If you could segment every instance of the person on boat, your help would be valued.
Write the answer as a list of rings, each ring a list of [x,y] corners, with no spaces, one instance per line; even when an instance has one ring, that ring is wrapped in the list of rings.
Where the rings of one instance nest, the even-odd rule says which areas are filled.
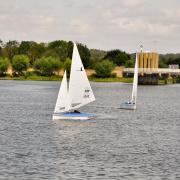
[[[81,113],[77,110],[74,110],[74,113]]]

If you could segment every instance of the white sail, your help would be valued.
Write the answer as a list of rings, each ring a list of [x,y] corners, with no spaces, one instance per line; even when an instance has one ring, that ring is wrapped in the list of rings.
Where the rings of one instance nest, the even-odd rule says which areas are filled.
[[[57,100],[54,112],[55,113],[65,112],[69,110],[70,108],[69,98],[67,86],[67,80],[66,71],[65,71],[61,84],[60,89],[59,91]]]
[[[132,97],[131,101],[135,103],[136,104],[137,95],[137,91],[138,79],[138,59],[137,54],[136,52],[136,57],[135,64],[134,73],[133,86],[132,93]]]
[[[83,65],[77,48],[76,44],[74,44],[72,60],[71,69],[70,79],[69,86],[69,94],[71,102],[71,109],[75,109],[85,105],[95,100],[95,98],[89,82]]]

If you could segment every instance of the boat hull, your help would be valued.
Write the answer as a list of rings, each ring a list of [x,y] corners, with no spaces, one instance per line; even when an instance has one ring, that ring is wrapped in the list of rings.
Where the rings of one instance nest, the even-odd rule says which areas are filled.
[[[67,113],[61,113],[53,114],[53,120],[87,120],[92,119],[96,116],[95,115],[83,113],[69,112],[65,112]]]
[[[126,103],[122,103],[120,106],[120,109],[133,110],[137,109],[136,108],[136,104],[127,102]]]

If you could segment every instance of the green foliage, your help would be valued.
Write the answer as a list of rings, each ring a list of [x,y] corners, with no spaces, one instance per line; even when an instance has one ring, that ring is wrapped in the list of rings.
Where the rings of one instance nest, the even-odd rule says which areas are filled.
[[[71,59],[70,58],[66,58],[66,59],[63,66],[64,70],[66,70],[67,75],[68,79],[70,77],[71,63]]]
[[[168,66],[166,62],[162,59],[160,59],[159,62],[159,68],[168,68]]]
[[[51,57],[43,57],[35,61],[34,66],[35,69],[39,72],[40,72],[41,75],[49,76],[54,74],[54,72],[61,69],[62,65],[63,64],[59,61],[60,60],[56,58],[49,56]]]
[[[87,68],[90,66],[90,60],[91,54],[90,56],[90,51],[87,47],[87,46],[80,43],[77,44],[77,45],[79,53],[83,63],[84,67]]]
[[[175,64],[180,66],[180,57],[178,57],[174,59],[168,59],[168,63],[167,61],[168,65],[171,64]]]
[[[101,61],[102,61],[106,54],[106,52],[101,50],[93,49],[91,49],[90,52],[91,56],[90,61],[90,63],[89,67],[94,69],[97,63]]]
[[[3,42],[0,38],[0,57],[4,56],[3,55]]]
[[[30,60],[30,64],[33,65],[34,61],[38,58],[42,57],[45,52],[46,52],[46,48],[45,43],[37,43],[33,41],[22,41],[18,49],[19,53],[20,54],[24,54],[28,56]]]
[[[15,41],[8,41],[5,45],[4,52],[4,56],[11,60],[12,60],[13,57],[18,54],[18,50],[19,44],[18,42],[14,40]]]
[[[119,66],[124,65],[125,65],[125,62],[129,60],[130,60],[130,55],[126,53],[119,50],[110,50],[112,51],[108,51],[105,57],[104,58],[104,59],[108,59],[114,63],[115,64]]]
[[[30,64],[33,65],[36,59],[37,59],[42,57],[46,50],[45,44],[43,43],[30,42],[30,47],[28,55],[29,55],[30,59]]]
[[[24,54],[28,55],[31,47],[32,42],[28,41],[23,41],[20,43],[19,50],[19,54]]]
[[[51,42],[48,44],[48,49],[50,50],[54,50],[52,51],[51,52],[55,51],[53,52],[58,56],[61,61],[64,61],[68,55],[68,43],[65,41],[61,40],[58,40]]]
[[[125,66],[127,68],[133,68],[134,66],[134,62],[131,58],[131,60],[126,61]]]
[[[172,64],[176,64],[180,66],[180,54],[168,54],[162,55],[162,53],[159,57],[159,67],[162,68],[168,68],[168,65]]]
[[[129,78],[121,77],[122,78],[118,77],[114,77],[104,78],[99,78],[98,76],[98,78],[94,76],[90,76],[88,79],[91,81],[98,82],[119,82],[132,83],[133,82],[133,78]]]
[[[13,67],[14,74],[18,74],[18,78],[23,74],[28,77],[33,77],[27,73],[25,73],[26,69],[30,66],[36,65],[36,70],[41,73],[47,75],[54,73],[55,69],[59,69],[62,65],[63,61],[63,66],[66,70],[69,77],[72,56],[73,50],[73,41],[68,41],[58,40],[47,43],[40,43],[32,41],[25,41],[19,42],[15,40],[6,42],[0,41],[0,57],[7,58],[6,60],[0,59],[0,74],[5,74],[7,67],[8,58]],[[90,49],[85,45],[77,42],[77,45],[83,64],[85,68],[92,68],[97,69],[103,61],[107,59],[116,65],[122,65],[126,67],[134,67],[134,63],[131,59],[135,59],[135,54],[130,55],[124,51],[118,50],[105,51],[94,49]],[[159,55],[159,68],[168,68],[168,64],[176,64],[180,65],[180,53],[175,54],[171,54]],[[101,68],[102,77],[106,76]],[[24,58],[21,54],[25,55],[26,58]],[[54,61],[49,59],[57,59]],[[102,66],[107,67],[102,63]],[[27,59],[23,61],[22,59]],[[97,73],[100,77],[101,75]],[[112,77],[112,73],[110,76]]]
[[[112,70],[113,70],[115,66],[111,61],[107,60],[103,60],[102,62],[97,63],[96,67],[95,68],[96,76],[99,77],[105,78],[107,77],[111,77]]]
[[[12,60],[12,66],[15,73],[17,72],[19,75],[23,73],[22,72],[27,70],[29,66],[29,60],[28,56],[24,55],[15,55]]]
[[[67,58],[68,56],[71,60],[72,59],[73,47],[73,43],[74,42],[70,41],[68,43],[68,48],[67,52],[68,50],[67,55],[68,53]]]
[[[9,64],[9,60],[6,58],[0,58],[0,76],[4,76],[8,69]]]

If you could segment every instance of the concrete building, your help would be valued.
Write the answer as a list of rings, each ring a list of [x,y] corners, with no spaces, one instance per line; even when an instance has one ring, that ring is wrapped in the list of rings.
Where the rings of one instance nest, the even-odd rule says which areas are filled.
[[[163,79],[164,80],[164,84],[167,84],[169,76],[171,76],[173,80],[172,83],[175,83],[178,76],[180,76],[180,70],[178,65],[170,65],[169,68],[163,69],[158,67],[159,63],[159,55],[157,52],[153,52],[145,51],[147,52],[140,51],[142,52],[138,52],[138,64],[139,68],[138,71],[139,75],[138,80],[138,84],[149,85],[158,85],[159,83],[160,82],[161,84]],[[134,68],[125,68],[123,71],[123,75],[125,76],[129,76],[133,74],[134,72]],[[160,81],[158,80],[161,80],[161,82]]]
[[[151,69],[158,68],[159,60],[159,54],[156,52],[151,52],[147,51],[145,52],[138,52],[138,62],[139,62],[138,64],[139,68],[146,68]]]

